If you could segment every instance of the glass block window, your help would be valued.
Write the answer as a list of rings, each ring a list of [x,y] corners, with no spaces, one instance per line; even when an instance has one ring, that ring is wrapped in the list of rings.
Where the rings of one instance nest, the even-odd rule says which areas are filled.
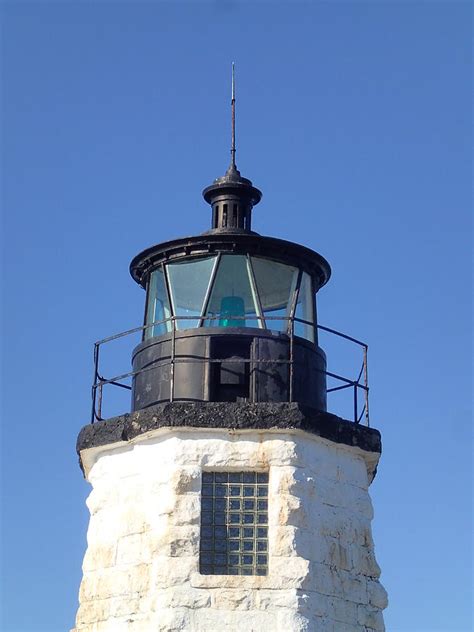
[[[202,477],[200,558],[200,574],[235,575],[266,575],[268,571],[268,472],[203,472]]]

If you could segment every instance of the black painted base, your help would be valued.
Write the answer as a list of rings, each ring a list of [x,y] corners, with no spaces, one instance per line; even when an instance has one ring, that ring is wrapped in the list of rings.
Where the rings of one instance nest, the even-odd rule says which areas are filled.
[[[77,450],[82,468],[80,454],[82,450],[114,443],[127,441],[152,430],[162,428],[214,428],[234,430],[302,430],[340,444],[358,447],[366,452],[381,453],[381,436],[378,430],[348,421],[326,412],[320,412],[297,403],[268,403],[174,402],[154,406],[84,426],[80,432],[77,441]]]

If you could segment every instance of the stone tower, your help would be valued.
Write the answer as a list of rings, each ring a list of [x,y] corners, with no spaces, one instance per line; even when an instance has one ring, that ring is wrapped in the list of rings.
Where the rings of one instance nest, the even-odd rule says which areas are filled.
[[[348,379],[340,383],[354,390],[355,415],[351,422],[327,412],[326,397],[327,380],[326,357],[319,345],[315,295],[331,276],[328,262],[316,252],[295,243],[259,235],[251,230],[252,207],[261,200],[261,192],[237,170],[233,143],[231,164],[225,175],[204,190],[203,195],[212,208],[212,228],[204,234],[158,244],[135,256],[130,267],[133,279],[147,291],[142,340],[132,352],[132,373],[107,380],[100,375],[99,354],[102,344],[96,343],[92,422],[79,433],[77,447],[83,472],[92,488],[87,504],[91,513],[75,632],[172,632],[176,631],[367,632],[384,630],[382,611],[387,602],[374,552],[371,531],[372,507],[368,492],[381,452],[380,432],[360,423],[356,394],[367,395],[367,383]],[[102,420],[101,409],[103,387],[127,387],[126,378],[131,379],[132,412]]]

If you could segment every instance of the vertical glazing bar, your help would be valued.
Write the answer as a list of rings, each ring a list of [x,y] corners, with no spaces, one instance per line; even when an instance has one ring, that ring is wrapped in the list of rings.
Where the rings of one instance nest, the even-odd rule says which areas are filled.
[[[287,333],[290,335],[292,331],[294,334],[294,323],[293,319],[295,316],[298,298],[300,287],[302,280],[302,270],[297,270],[297,278],[291,301],[289,304],[288,316],[292,319],[288,321],[287,326]]]
[[[144,328],[141,333],[142,337],[142,341],[146,339],[147,337],[151,337],[149,333],[153,334],[153,328],[146,328],[147,323],[147,319],[149,310],[148,311],[149,305],[148,305],[150,298],[150,292],[151,280],[153,272],[148,276],[146,287],[146,293],[144,315],[143,322]],[[153,314],[152,322],[155,321],[155,315]]]
[[[289,311],[289,317],[287,327],[287,331],[290,336],[290,347],[289,370],[289,402],[293,402],[293,389],[294,367],[294,320],[299,292],[302,279],[302,270],[298,270],[298,275],[295,288],[291,300],[291,305]]]
[[[171,317],[172,325],[172,334],[171,347],[170,370],[170,402],[173,402],[174,398],[174,379],[175,357],[175,341],[176,343],[175,335],[176,327],[175,316]]]
[[[256,310],[257,314],[258,326],[260,328],[266,328],[266,324],[258,290],[252,263],[250,255],[247,254],[247,271],[249,276],[254,303]]]
[[[209,302],[217,271],[221,258],[221,253],[219,253],[215,259],[214,263],[209,280],[208,285],[202,307],[202,311],[200,317],[199,327],[203,327],[205,324],[205,318],[207,311]],[[214,321],[210,321],[210,326],[213,326]]]
[[[366,423],[368,427],[370,426],[369,413],[369,397],[368,374],[368,366],[367,362],[368,348],[366,344],[364,347],[363,361],[364,373],[365,397],[365,413]]]

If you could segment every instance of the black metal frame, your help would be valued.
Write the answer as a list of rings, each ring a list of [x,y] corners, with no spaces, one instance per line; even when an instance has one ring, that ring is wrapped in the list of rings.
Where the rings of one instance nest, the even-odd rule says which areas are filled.
[[[176,322],[180,320],[196,320],[195,316],[175,316],[125,331],[103,339],[94,343],[94,379],[92,387],[92,400],[91,423],[98,421],[103,421],[102,414],[103,388],[108,384],[130,390],[131,386],[120,381],[153,369],[153,365],[137,371],[132,371],[106,379],[100,373],[100,350],[102,345],[161,324],[171,322],[171,354],[168,362],[170,366],[170,402],[174,401],[174,367],[176,363],[204,362],[209,363],[230,362],[263,364],[268,363],[288,364],[289,373],[289,388],[288,401],[293,402],[294,340],[294,323],[298,322],[311,325],[315,324],[295,317],[293,312],[289,317],[266,317],[265,320],[289,320],[289,360],[236,359],[220,358],[176,358]],[[318,329],[342,338],[359,346],[363,349],[363,362],[356,380],[352,379],[325,370],[324,374],[343,383],[339,386],[327,389],[327,393],[333,392],[353,387],[353,403],[354,409],[353,422],[359,424],[365,415],[366,426],[370,426],[369,413],[369,403],[368,366],[367,361],[368,345],[348,335],[321,325],[314,325]],[[364,392],[364,405],[359,415],[358,388]],[[208,320],[217,320],[220,316],[208,317]],[[263,318],[256,315],[256,319]],[[243,319],[246,317],[235,317]]]
[[[306,247],[286,240],[263,236],[254,233],[236,234],[214,233],[174,240],[155,245],[140,253],[133,259],[130,265],[130,272],[134,280],[145,289],[150,273],[161,264],[189,258],[200,257],[219,254],[238,254],[263,257],[303,269],[313,278],[316,291],[326,284],[329,279],[331,272],[329,264],[321,255]]]

